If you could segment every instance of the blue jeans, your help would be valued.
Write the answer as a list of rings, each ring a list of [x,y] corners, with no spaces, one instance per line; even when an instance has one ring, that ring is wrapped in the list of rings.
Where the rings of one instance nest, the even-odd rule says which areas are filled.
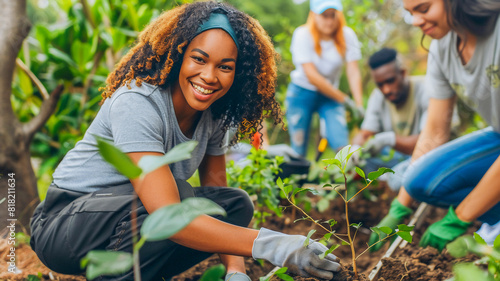
[[[477,131],[452,141],[433,150],[421,157],[410,166],[407,171],[404,178],[404,185],[406,190],[414,199],[438,206],[442,207],[455,206],[459,205],[462,201],[475,187],[490,167],[498,158],[500,154],[500,133],[494,132],[491,127]],[[500,221],[500,203],[498,203],[477,219],[492,225]],[[490,188],[499,188],[498,184]]]
[[[287,118],[291,144],[292,147],[299,155],[306,156],[311,119],[314,112],[318,112],[320,119],[320,126],[324,126],[326,132],[321,136],[326,138],[331,148],[336,150],[348,144],[348,130],[345,115],[345,110],[343,105],[331,99],[316,91],[307,90],[292,83],[290,83],[287,90],[286,104],[287,110],[286,114]]]

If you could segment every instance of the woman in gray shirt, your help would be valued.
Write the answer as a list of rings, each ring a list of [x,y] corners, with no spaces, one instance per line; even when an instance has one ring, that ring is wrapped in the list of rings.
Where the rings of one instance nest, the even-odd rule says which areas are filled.
[[[490,225],[498,224],[500,220],[500,187],[497,178],[500,173],[500,24],[498,19],[500,12],[500,2],[491,0],[403,0],[404,6],[413,16],[413,25],[418,26],[425,34],[433,38],[429,51],[426,79],[427,91],[431,97],[428,109],[428,118],[412,156],[413,163],[405,175],[404,186],[392,204],[388,216],[379,224],[393,227],[413,212],[409,207],[414,199],[450,209],[443,219],[428,227],[420,242],[421,247],[432,246],[441,250],[449,243],[464,233],[473,221],[477,219]],[[453,106],[458,97],[482,117],[490,127],[475,132],[448,143]]]
[[[332,254],[322,260],[317,256],[328,248],[314,241],[307,247],[303,246],[306,237],[299,235],[288,235],[266,229],[255,230],[247,228],[253,214],[253,205],[246,193],[238,188],[227,188],[223,142],[223,137],[229,128],[236,127],[238,131],[233,143],[244,137],[249,138],[266,117],[274,117],[277,124],[282,122],[280,107],[274,96],[277,73],[275,52],[269,37],[256,20],[226,4],[208,1],[179,6],[161,15],[141,33],[135,46],[128,52],[109,76],[103,93],[104,101],[101,109],[82,140],[66,156],[57,169],[45,200],[36,208],[31,224],[32,233],[31,246],[43,262],[54,271],[70,274],[81,274],[80,261],[90,250],[125,251],[131,253],[133,248],[131,225],[141,226],[147,216],[161,207],[177,203],[188,197],[202,197],[210,199],[225,209],[227,217],[200,216],[168,240],[146,242],[139,251],[142,280],[165,280],[189,268],[214,253],[219,253],[231,281],[248,280],[242,255],[265,259],[278,266],[287,266],[292,273],[330,279],[340,266]],[[103,160],[96,147],[96,136],[109,140],[126,153],[136,163],[144,156],[165,154],[175,145],[192,139],[198,142],[191,158],[171,165],[165,165],[139,179],[129,180]],[[194,189],[185,181],[198,169],[202,186]],[[131,270],[119,276],[104,276],[99,280],[134,280]],[[135,191],[140,199],[132,215],[130,208]]]

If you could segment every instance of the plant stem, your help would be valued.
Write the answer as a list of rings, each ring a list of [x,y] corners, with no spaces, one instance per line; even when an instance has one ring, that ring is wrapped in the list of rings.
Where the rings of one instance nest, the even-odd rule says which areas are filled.
[[[348,204],[350,200],[344,200],[345,204],[345,212],[347,229],[347,233],[351,250],[352,256],[352,260],[353,270],[355,274],[355,277],[358,278],[358,275],[356,261],[356,255],[354,245],[352,238],[350,234],[350,226],[348,209]],[[345,193],[345,198],[348,198],[347,177],[346,179],[345,173],[343,173],[346,190]],[[355,197],[357,195],[354,195],[351,199]]]
[[[134,198],[132,201],[131,223],[132,230],[133,252],[133,262],[134,280],[137,281],[141,281],[140,267],[139,252],[139,247],[136,247],[137,243],[137,223],[136,225],[137,217],[137,205],[136,198],[137,200],[137,196],[134,192]],[[144,243],[141,240],[142,244]]]
[[[349,202],[354,198],[361,192],[370,186],[370,184],[374,181],[371,181],[367,184],[369,185],[367,185],[361,189],[346,202]],[[347,197],[347,192],[346,195]]]
[[[317,225],[329,233],[332,233],[332,235],[343,242],[348,243],[348,242],[338,236],[337,234],[333,233],[327,229],[322,225],[318,223],[312,218],[303,210],[298,206],[293,203],[287,195],[286,197],[288,202],[294,207],[303,213],[306,217],[306,218],[310,220]],[[283,191],[284,193],[284,190]]]
[[[396,233],[392,233],[394,234],[391,234],[380,240],[376,242],[367,248],[361,253],[355,258],[357,259],[372,247],[379,243],[380,243],[393,236],[397,234]]]

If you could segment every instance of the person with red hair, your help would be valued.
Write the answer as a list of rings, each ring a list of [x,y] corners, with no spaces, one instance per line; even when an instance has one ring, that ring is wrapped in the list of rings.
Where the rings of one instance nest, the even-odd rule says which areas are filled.
[[[307,145],[309,127],[313,113],[318,112],[320,119],[320,126],[324,128],[326,138],[332,149],[336,150],[348,144],[348,131],[346,122],[344,105],[350,107],[356,111],[363,112],[361,77],[358,61],[361,57],[360,46],[356,35],[352,29],[347,27],[342,11],[342,4],[340,0],[311,0],[309,17],[305,25],[298,27],[293,34],[291,45],[292,58],[296,69],[291,72],[291,82],[288,87],[286,100],[288,127],[290,132],[291,146],[299,154],[305,157]],[[350,88],[355,102],[345,93],[339,90],[340,77],[345,64]]]

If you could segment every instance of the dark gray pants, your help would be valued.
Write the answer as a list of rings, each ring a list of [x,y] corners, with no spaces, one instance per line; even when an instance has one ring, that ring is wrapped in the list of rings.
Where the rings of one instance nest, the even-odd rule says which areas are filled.
[[[31,246],[43,263],[54,271],[67,274],[81,274],[80,261],[90,250],[103,249],[103,250],[132,252],[131,209],[134,191],[131,183],[120,186],[107,188],[103,190],[87,194],[61,189],[54,185],[50,185],[46,198],[36,209],[31,221]],[[184,271],[212,255],[212,253],[202,252],[185,247],[168,240],[145,243],[139,251],[142,280],[160,280],[174,276]],[[240,189],[223,187],[204,187],[192,188],[186,181],[176,181],[182,199],[189,197],[202,197],[212,200],[226,210],[227,217],[214,216],[218,219],[239,226],[247,226],[253,215],[253,205],[247,194]],[[148,214],[140,200],[136,199],[136,224],[139,230]],[[102,276],[99,280],[133,280],[133,271],[119,276]]]

